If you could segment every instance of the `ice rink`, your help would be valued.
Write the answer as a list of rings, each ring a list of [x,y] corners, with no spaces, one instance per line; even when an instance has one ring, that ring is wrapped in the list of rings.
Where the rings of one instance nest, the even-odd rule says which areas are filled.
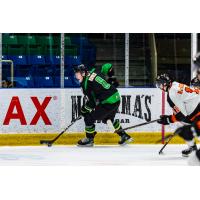
[[[186,145],[168,145],[164,151],[164,155],[159,155],[158,152],[162,145],[130,145],[125,147],[115,146],[96,146],[92,148],[79,147],[73,146],[53,146],[49,148],[45,146],[25,147],[0,147],[0,165],[19,165],[32,166],[55,165],[92,165],[96,166],[113,165],[151,165],[155,166],[160,165],[187,165],[187,158],[183,158],[180,151],[186,147]]]

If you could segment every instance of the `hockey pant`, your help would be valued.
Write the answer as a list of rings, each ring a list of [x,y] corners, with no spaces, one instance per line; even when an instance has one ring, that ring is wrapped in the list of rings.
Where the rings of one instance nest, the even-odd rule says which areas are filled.
[[[190,146],[194,145],[195,142],[194,141],[195,136],[196,138],[197,136],[200,141],[200,116],[197,116],[193,121],[191,124],[192,125],[186,125],[182,127],[181,128],[181,132],[180,130],[179,136],[183,138],[188,144]]]
[[[94,110],[90,113],[87,113],[84,117],[85,127],[85,131],[88,137],[89,134],[92,137],[96,136],[95,135],[95,121],[98,120],[102,120],[103,123],[106,123],[108,119],[110,119],[112,123],[115,130],[120,130],[121,128],[121,126],[118,120],[114,120],[120,104],[120,102],[116,102],[118,103],[110,104],[100,104],[96,106]]]

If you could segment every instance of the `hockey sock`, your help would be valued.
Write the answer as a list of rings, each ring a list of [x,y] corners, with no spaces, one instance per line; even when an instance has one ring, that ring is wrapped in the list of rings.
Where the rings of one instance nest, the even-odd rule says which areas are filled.
[[[121,128],[122,130],[122,128],[118,120],[115,120],[113,124],[113,125],[115,129],[115,131],[119,131]],[[117,132],[118,135],[121,136],[124,134],[124,131],[120,131],[122,132]]]
[[[86,126],[85,129],[86,135],[89,139],[90,138],[95,136],[95,125],[90,125],[92,126]]]
[[[189,147],[191,147],[195,145],[195,140],[193,139],[189,141],[186,141],[186,143],[187,143]]]

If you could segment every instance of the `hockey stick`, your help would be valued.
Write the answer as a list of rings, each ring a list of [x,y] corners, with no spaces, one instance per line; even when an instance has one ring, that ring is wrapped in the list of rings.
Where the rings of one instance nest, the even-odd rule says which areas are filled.
[[[60,138],[60,136],[64,134],[75,122],[81,119],[81,116],[80,116],[73,121],[72,122],[72,123],[65,128],[60,134],[59,132],[59,136],[58,134],[54,139],[50,140],[40,140],[40,144],[45,144],[49,147],[51,147],[54,142],[59,138]]]
[[[179,127],[181,128],[176,129],[176,131],[172,134],[165,137],[164,136],[164,141],[167,140],[167,141],[160,150],[159,153],[160,154],[162,154],[164,149],[169,143],[173,137],[180,134],[181,132],[183,127]],[[162,139],[158,141],[156,142],[161,142],[162,140]]]
[[[115,132],[119,133],[123,131],[135,128],[146,125],[153,123],[158,121],[158,119],[154,120],[152,120],[152,121],[139,124],[132,126],[122,129],[121,129]]]
[[[171,140],[175,135],[176,134],[172,134],[167,136],[163,139],[168,141],[165,143],[161,149],[160,148],[159,154],[162,154],[164,149],[169,143]],[[161,139],[160,141],[162,141]],[[167,140],[167,139],[168,139],[169,140]]]

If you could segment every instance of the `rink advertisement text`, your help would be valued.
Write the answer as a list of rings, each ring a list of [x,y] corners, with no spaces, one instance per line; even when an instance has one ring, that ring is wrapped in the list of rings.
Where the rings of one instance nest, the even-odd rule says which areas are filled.
[[[80,89],[4,89],[0,91],[0,103],[1,107],[0,124],[0,133],[55,133],[59,132],[67,126],[80,114],[80,109],[84,102],[84,98]],[[121,122],[123,127],[124,127],[150,121],[158,118],[161,114],[162,107],[161,98],[162,96],[160,91],[155,88],[120,88],[119,91],[121,95],[121,102],[116,118]],[[154,132],[152,131],[160,132],[161,126],[157,123],[134,129],[134,131],[141,132]],[[82,118],[72,126],[69,131],[72,132],[84,132],[84,122]],[[97,120],[96,129],[99,132],[110,132],[109,127]],[[166,112],[170,111],[168,108],[166,102]]]
[[[4,120],[3,125],[9,125],[11,120],[19,120],[22,126],[23,125],[27,125],[28,123],[25,117],[24,111],[21,104],[20,99],[18,96],[13,96],[15,97],[12,97],[9,107]],[[36,109],[36,111],[32,119],[29,124],[32,125],[36,125],[40,118],[42,119],[45,125],[50,125],[52,124],[48,116],[45,111],[45,110],[49,103],[52,97],[45,97],[42,103],[39,102],[38,97],[34,96],[32,96],[30,97],[33,104],[31,105],[34,106]],[[14,111],[15,110],[17,111]]]
[[[148,122],[149,121],[151,121],[151,104],[153,96],[154,95],[145,95],[141,94],[143,95],[130,96],[132,95],[121,95],[121,105],[117,113],[121,115],[121,119],[119,119],[121,123],[130,123],[130,122],[129,118],[126,118],[127,115],[130,116],[136,117],[140,119],[143,119]],[[84,104],[85,100],[81,95],[79,96],[80,95],[76,96],[71,96],[72,106],[72,121],[76,119],[80,114],[81,106]],[[100,123],[100,121],[97,121],[97,123]]]

